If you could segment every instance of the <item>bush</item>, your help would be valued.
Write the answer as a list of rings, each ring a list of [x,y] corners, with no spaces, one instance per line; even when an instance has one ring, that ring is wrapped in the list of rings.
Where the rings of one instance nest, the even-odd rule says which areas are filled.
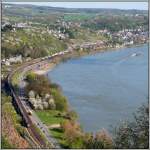
[[[101,131],[96,133],[96,135],[90,134],[86,134],[84,138],[84,147],[88,149],[112,149],[113,147],[113,142],[111,137],[107,132],[106,130],[101,130]]]
[[[65,97],[62,95],[60,87],[56,84],[51,84],[49,80],[43,75],[37,75],[33,73],[31,73],[27,75],[27,79],[28,83],[26,87],[26,93],[29,95],[30,99],[29,99],[32,105],[35,103],[36,105],[36,102],[34,102],[38,100],[37,96],[34,100],[34,95],[39,95],[42,101],[48,102],[49,108],[52,109],[56,109],[62,111],[67,111],[68,109],[68,105],[66,97]],[[36,109],[39,109],[48,108],[47,105],[47,103],[44,103],[44,107],[34,105],[35,110]],[[72,112],[71,114],[73,117],[73,115],[75,116]],[[53,100],[54,98],[54,102]]]
[[[32,72],[31,71],[28,75],[27,73],[26,79],[28,82],[32,82],[35,81],[36,77],[36,74]]]
[[[116,148],[133,149],[137,148],[141,149],[145,149],[149,148],[149,111],[148,104],[146,105],[142,105],[144,106],[140,107],[136,114],[135,116],[134,114],[134,120],[132,122],[128,122],[122,123],[119,127],[115,128],[115,133],[114,140],[115,146]]]
[[[76,112],[72,110],[68,112],[67,113],[65,116],[65,118],[72,120],[76,120],[78,116]]]
[[[61,94],[59,90],[51,89],[51,94],[52,94],[55,101],[57,111],[58,110],[63,111],[67,111],[68,107],[67,99]]]
[[[62,124],[62,128],[64,132],[64,139],[68,145],[70,149],[71,148],[82,148],[83,146],[83,135],[80,129],[80,127],[76,122],[72,121],[66,121]]]
[[[1,98],[2,105],[5,105],[3,104],[8,103],[12,101],[12,97],[11,96],[7,96],[6,93],[2,93]]]
[[[44,94],[50,93],[50,83],[48,79],[43,75],[37,75],[33,73],[31,73],[27,75],[27,80],[29,84],[26,86],[26,91],[28,94],[30,90],[31,92],[31,90],[35,92],[35,94],[38,94],[43,97],[46,95]]]
[[[4,136],[2,136],[1,143],[1,148],[4,149],[12,149],[16,147],[12,146]]]
[[[53,110],[56,109],[56,105],[54,99],[50,98],[48,102],[49,106],[49,108]]]
[[[51,83],[50,88],[55,89],[61,90],[60,86],[59,85],[55,83]]]
[[[25,137],[26,133],[26,131],[24,127],[20,126],[20,124],[17,124],[16,127],[17,132],[23,137]]]

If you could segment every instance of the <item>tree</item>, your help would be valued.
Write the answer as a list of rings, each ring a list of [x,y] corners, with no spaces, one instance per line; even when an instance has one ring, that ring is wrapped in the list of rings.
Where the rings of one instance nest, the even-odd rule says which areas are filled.
[[[48,100],[49,108],[52,109],[56,109],[56,105],[54,100],[55,99],[51,98]]]
[[[122,123],[120,126],[115,128],[115,134],[114,138],[115,148],[123,148],[128,149],[132,148],[133,149],[137,148],[142,149],[147,149],[149,146],[149,112],[148,103],[147,105],[143,105],[143,106],[139,108],[135,116],[135,113],[134,116],[134,120],[130,122],[129,121],[127,122]]]
[[[111,137],[105,129],[100,130],[102,131],[96,133],[96,138],[95,136],[96,141],[101,141],[102,145],[101,144],[102,147],[100,148],[112,148],[113,146],[113,142]]]
[[[76,120],[78,116],[76,112],[72,110],[70,110],[70,112],[69,110],[65,116],[67,119],[74,120],[75,121]]]
[[[29,98],[35,98],[35,94],[34,91],[31,90],[28,95],[29,95]]]
[[[11,24],[7,24],[2,28],[2,32],[3,30],[4,32],[8,30],[12,30],[13,28]]]
[[[40,94],[39,95],[44,97],[45,95],[46,94],[50,92],[50,83],[48,79],[43,75],[37,75],[33,73],[31,73],[27,75],[27,80],[29,84],[26,86],[26,89],[27,93],[32,90],[35,91],[36,94]]]
[[[62,127],[64,131],[64,140],[66,140],[69,145],[70,148],[82,148],[83,146],[83,133],[81,132],[79,124],[73,121],[65,121],[62,125]]]
[[[48,109],[49,107],[49,106],[48,102],[44,101],[42,104],[44,109]]]
[[[31,72],[26,76],[26,80],[29,82],[31,82],[35,81],[36,77],[36,74],[32,72]]]
[[[68,107],[67,99],[61,94],[59,90],[51,89],[51,92],[55,101],[57,111],[58,110],[63,111],[67,111]]]
[[[113,147],[113,142],[111,137],[106,130],[102,129],[104,130],[100,130],[102,131],[96,133],[96,135],[90,134],[86,134],[84,138],[84,142],[85,148],[92,149],[112,149]]]

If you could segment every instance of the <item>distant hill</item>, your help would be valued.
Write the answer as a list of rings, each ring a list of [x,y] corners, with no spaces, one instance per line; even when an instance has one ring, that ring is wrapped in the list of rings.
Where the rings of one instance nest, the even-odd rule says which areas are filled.
[[[41,6],[32,5],[22,4],[3,4],[2,7],[4,13],[14,15],[31,16],[38,15],[42,15],[43,13],[48,15],[52,13],[92,13],[105,14],[118,15],[125,15],[123,14],[129,15],[133,14],[133,15],[137,14],[148,15],[148,11],[146,10],[134,10],[136,9],[130,10],[115,9],[111,9],[93,8],[65,8],[59,7]]]

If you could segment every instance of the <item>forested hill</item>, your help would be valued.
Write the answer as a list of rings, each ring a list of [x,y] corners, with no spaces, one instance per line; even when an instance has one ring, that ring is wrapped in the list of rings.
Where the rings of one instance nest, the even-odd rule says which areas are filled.
[[[48,15],[52,13],[98,13],[100,15],[133,15],[139,14],[140,15],[148,15],[148,11],[146,10],[134,10],[136,9],[128,10],[114,9],[110,9],[94,8],[65,8],[59,7],[41,6],[32,5],[20,4],[21,5],[13,4],[3,4],[2,7],[5,7],[4,13],[6,13],[8,15],[18,15],[27,16],[42,15],[43,13]]]
[[[42,57],[50,54],[57,51],[61,51],[67,48],[67,44],[69,43],[77,44],[85,42],[95,42],[99,40],[106,41],[111,41],[112,43],[123,43],[125,41],[119,41],[123,37],[119,37],[117,41],[111,38],[117,36],[112,33],[117,32],[128,29],[134,32],[134,30],[141,30],[148,31],[148,11],[144,10],[131,10],[109,9],[96,9],[62,8],[45,6],[9,4],[4,3],[2,6],[2,26],[9,24],[17,29],[9,31],[2,32],[3,36],[2,40],[3,44],[2,51],[2,56],[7,57],[18,54],[18,53],[24,56],[36,57]],[[107,28],[107,33],[104,32]],[[100,32],[104,33],[96,34]],[[21,26],[21,29],[18,28]],[[132,40],[128,40],[128,42]],[[132,38],[133,41],[133,35]]]

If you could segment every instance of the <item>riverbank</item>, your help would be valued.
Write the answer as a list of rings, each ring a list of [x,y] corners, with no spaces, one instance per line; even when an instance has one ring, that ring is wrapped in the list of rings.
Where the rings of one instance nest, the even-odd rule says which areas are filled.
[[[90,55],[75,59],[72,59],[64,63],[62,63],[51,72],[49,72],[48,76],[50,80],[61,85],[62,86],[64,95],[67,97],[70,104],[80,116],[79,121],[84,128],[85,131],[89,131],[94,132],[98,131],[101,127],[107,127],[107,129],[110,129],[109,125],[115,125],[117,121],[131,117],[127,114],[131,114],[137,108],[140,103],[146,99],[147,91],[147,60],[148,62],[147,55],[147,43],[139,47],[129,48],[122,49],[117,51],[96,54],[94,55]],[[113,119],[109,119],[109,113],[112,112],[112,117]],[[132,57],[132,54],[137,54],[142,54]],[[126,108],[126,106],[131,106],[130,108]],[[122,111],[119,109],[122,108]],[[97,115],[94,117],[92,116]]]
[[[63,56],[64,57],[60,56],[62,57],[56,57],[55,60],[54,58],[52,62],[56,65],[60,63],[62,61],[64,61],[68,59],[69,58],[73,58],[81,56],[88,54],[94,54],[92,53],[87,53],[89,52],[83,53],[79,52],[75,52],[72,54],[73,53]],[[58,133],[59,135],[58,141],[59,140],[59,138],[60,140],[63,135],[62,131],[60,132],[61,131],[57,131],[53,132],[52,130],[53,135],[58,137]],[[45,111],[39,113],[42,114],[43,112],[43,116],[45,116],[40,118],[45,118],[45,120],[48,120],[46,119],[51,117],[48,117],[49,116],[45,114]],[[100,52],[105,52],[105,50],[100,50],[102,51],[97,51]],[[53,118],[53,116],[52,116],[50,122]],[[58,118],[55,119],[58,121]],[[117,50],[119,49],[114,49]],[[56,123],[58,122],[53,122]]]
[[[82,57],[83,56],[90,55],[98,53],[102,53],[110,51],[110,52],[113,51],[114,51],[125,48],[137,47],[143,44],[147,44],[145,43],[140,43],[142,44],[138,43],[140,44],[136,44],[128,46],[112,47],[107,47],[95,50],[91,50],[79,51],[75,50],[68,54],[63,54],[65,55],[58,56],[54,58],[53,59],[51,63],[47,63],[44,67],[42,67],[39,69],[34,70],[33,72],[37,74],[38,75],[45,75],[50,71],[57,65],[60,63],[69,59]]]
[[[53,63],[49,63],[46,65],[47,66],[41,69],[35,70],[33,72],[38,75],[41,75],[48,74],[46,73],[50,71],[57,65]]]

